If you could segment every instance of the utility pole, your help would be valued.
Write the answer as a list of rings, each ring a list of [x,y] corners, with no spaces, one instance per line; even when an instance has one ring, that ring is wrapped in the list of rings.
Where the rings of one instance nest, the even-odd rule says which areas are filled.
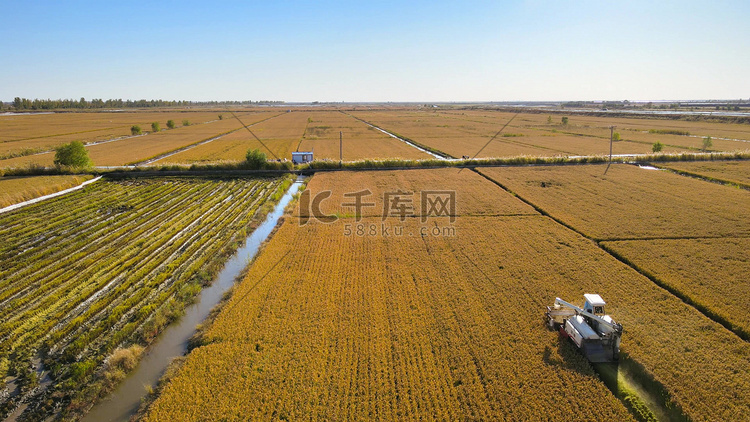
[[[612,161],[613,145],[613,135],[615,126],[613,125],[609,127],[611,132],[610,135],[610,144],[609,161],[604,173],[606,175],[607,172],[610,166]]]
[[[343,146],[342,137],[343,139],[342,131],[340,131],[340,167],[343,167]]]

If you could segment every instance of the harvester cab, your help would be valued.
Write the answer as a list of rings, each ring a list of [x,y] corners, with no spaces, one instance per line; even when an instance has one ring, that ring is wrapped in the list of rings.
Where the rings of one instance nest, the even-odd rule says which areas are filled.
[[[608,362],[617,361],[619,357],[619,349],[622,332],[622,325],[614,321],[610,316],[605,313],[605,301],[597,294],[584,294],[584,304],[582,309],[557,297],[552,307],[548,306],[545,315],[545,323],[550,329],[559,330],[560,334],[571,339],[581,352],[592,362]]]

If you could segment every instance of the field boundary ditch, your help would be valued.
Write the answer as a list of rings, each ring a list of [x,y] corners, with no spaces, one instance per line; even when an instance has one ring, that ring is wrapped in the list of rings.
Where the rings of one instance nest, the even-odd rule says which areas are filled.
[[[387,130],[365,120],[341,110],[339,110],[341,113],[346,115],[365,124],[390,136],[397,139],[433,156],[437,159],[442,160],[447,160],[456,159],[456,158],[442,151],[425,145],[403,136],[393,131]]]
[[[739,182],[735,182],[723,179],[700,174],[688,171],[670,168],[665,166],[661,166],[657,164],[651,164],[660,170],[667,171],[671,173],[686,177],[692,178],[712,183],[746,190],[750,190],[750,184]]]
[[[213,137],[196,142],[192,144],[169,151],[162,153],[138,162],[130,163],[134,166],[150,164],[173,155],[186,151],[221,138],[245,128],[245,126],[226,132],[221,133]],[[283,112],[278,114],[274,115],[246,126],[248,127],[256,125],[284,114]],[[218,120],[214,120],[213,122]]]

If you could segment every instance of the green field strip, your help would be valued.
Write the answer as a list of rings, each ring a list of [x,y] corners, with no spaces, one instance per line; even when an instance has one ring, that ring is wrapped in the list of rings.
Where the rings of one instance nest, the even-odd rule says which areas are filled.
[[[63,247],[58,247],[54,244],[48,245],[48,247],[40,250],[36,256],[20,256],[16,258],[21,266],[25,265],[23,261],[34,261],[35,265],[28,268],[43,268],[47,270],[44,266],[50,262],[54,262],[58,259],[57,255],[63,256],[68,255],[69,256],[54,266],[48,268],[48,271],[52,271],[61,265],[70,263],[86,257],[85,251],[89,249],[96,249],[97,244],[101,243],[106,244],[113,241],[117,234],[121,234],[124,226],[128,230],[130,222],[131,223],[143,217],[139,215],[134,215],[129,218],[120,220],[113,223],[105,222],[99,226],[95,227],[92,234],[79,240],[84,242],[86,246],[80,247],[80,242],[70,242]],[[16,275],[19,277],[26,277],[30,275],[38,276],[35,274],[30,274],[24,271]],[[49,259],[40,261],[36,259],[50,255]],[[75,225],[84,230],[89,229],[84,225]],[[99,253],[106,253],[106,249],[100,249]],[[2,296],[3,300],[7,296],[3,290]],[[50,253],[50,248],[59,253]],[[166,192],[163,190],[159,190],[159,195]],[[109,235],[102,235],[102,232],[109,232]],[[156,195],[152,200],[157,200]],[[10,280],[14,277],[11,274]]]
[[[193,200],[198,199],[202,199],[200,198],[195,198],[194,196],[190,195],[185,195],[188,196],[192,196],[192,197]],[[215,189],[212,191],[206,192],[209,194],[213,193],[215,190]],[[175,209],[177,208],[173,208],[171,209]]]
[[[111,237],[130,234],[132,236],[136,236],[139,234],[132,231],[135,227],[127,225],[116,232],[112,232],[111,236],[98,238],[96,242],[101,241],[108,245],[109,249],[114,249],[118,244],[115,239],[111,239]],[[71,265],[80,260],[89,261],[93,261],[97,258],[96,256],[92,257],[83,250],[79,250],[69,258],[68,262],[60,263],[63,265]],[[72,277],[79,272],[84,276],[90,265],[76,265],[68,270],[69,274],[65,274]],[[98,249],[99,253],[104,254],[108,252],[106,248]],[[133,221],[143,221],[143,219],[136,216]],[[87,244],[87,248],[96,246],[90,243]],[[44,276],[46,274],[40,274],[40,276]],[[22,273],[20,276],[24,276]],[[41,279],[42,277],[36,277]]]
[[[64,308],[73,307],[76,303],[74,299],[80,295],[83,285],[78,284],[74,290],[66,296],[61,297],[58,302],[65,304]],[[28,311],[33,314],[38,308],[45,308],[45,313],[57,308],[59,307],[52,303],[52,298],[45,298],[45,300],[39,303],[33,308]],[[68,282],[75,280],[72,276],[79,274],[85,280],[89,275],[86,271],[80,272],[75,268],[68,270],[68,274],[64,274],[71,276]],[[5,327],[13,323],[16,317],[9,317],[2,325],[3,329],[0,330],[0,335],[5,334]],[[17,317],[28,317],[28,313],[23,314],[17,314]],[[46,325],[44,325],[34,328],[43,329]],[[22,325],[22,326],[17,329],[23,330],[26,328]],[[29,335],[30,331],[26,330],[24,334]],[[24,325],[28,325],[30,321],[27,321]],[[96,274],[92,275],[96,279]]]
[[[105,214],[98,219],[90,218],[82,222],[78,219],[68,220],[66,227],[57,227],[58,231],[50,231],[51,236],[44,240],[50,243],[54,242],[55,238],[65,238],[66,234],[77,229],[92,233],[86,237],[91,243],[85,246],[87,247],[107,239],[107,237],[101,235],[102,232],[112,231],[118,227],[127,224],[139,215],[127,215],[123,218],[117,219],[113,217],[106,218]],[[30,250],[8,258],[13,258],[20,261],[31,260],[35,260],[48,254],[50,249],[69,253],[71,248],[74,250],[76,245],[71,244],[67,244],[60,247],[56,244],[39,244],[35,245],[24,244],[13,246],[17,248],[21,247],[26,248],[36,247],[40,251]],[[159,199],[159,195],[171,192],[170,186],[165,185],[164,188],[143,197],[150,202],[136,204],[140,206],[148,206]]]
[[[204,270],[215,271],[239,239],[243,239],[262,204],[278,189],[281,179],[217,179],[171,178],[164,182],[151,179],[123,182],[108,182],[78,194],[63,197],[40,206],[22,210],[0,222],[1,229],[13,241],[0,251],[5,264],[0,271],[0,310],[10,311],[0,324],[0,359],[18,379],[22,395],[33,387],[34,373],[25,365],[37,356],[43,359],[53,378],[53,389],[42,393],[74,396],[78,368],[101,367],[105,357],[124,342],[149,342],[200,289],[207,280]],[[16,225],[20,217],[35,224]],[[96,375],[92,372],[86,372],[87,379]]]
[[[133,286],[137,290],[142,289],[150,293],[143,295],[141,300],[136,302],[127,292],[121,296],[127,303],[117,304],[127,309],[131,309],[130,314],[136,314],[135,310],[140,308],[144,302],[157,306],[162,302],[153,299],[149,300],[152,296],[165,291],[173,293],[184,285],[178,281],[185,275],[192,275],[196,268],[191,271],[185,271],[189,267],[195,267],[192,261],[201,250],[209,249],[214,250],[220,249],[225,245],[218,241],[224,233],[226,227],[245,213],[244,207],[239,203],[227,202],[233,205],[215,210],[212,215],[220,218],[215,225],[204,226],[202,230],[194,233],[185,243],[189,243],[199,235],[203,242],[194,242],[185,249],[184,243],[178,248],[169,250],[173,253],[163,261],[154,271],[168,275],[161,283],[152,282],[146,285]],[[126,313],[113,328],[119,332],[123,330],[125,325],[133,323]],[[101,332],[109,328],[103,319],[98,319],[98,323],[91,328],[95,331],[101,328]],[[164,272],[164,262],[169,262],[174,269]],[[96,339],[100,342],[107,340],[100,337]],[[131,331],[136,327],[131,325]],[[174,255],[181,254],[179,258]],[[145,318],[142,314],[141,319]]]

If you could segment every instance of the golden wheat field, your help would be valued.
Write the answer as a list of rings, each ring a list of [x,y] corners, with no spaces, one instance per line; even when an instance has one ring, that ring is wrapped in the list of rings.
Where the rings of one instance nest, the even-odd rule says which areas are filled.
[[[240,161],[244,159],[248,149],[260,149],[271,159],[291,159],[291,151],[313,151],[316,159],[339,160],[341,152],[339,134],[343,137],[343,159],[347,161],[367,159],[386,159],[390,158],[419,159],[431,158],[427,154],[368,126],[355,118],[335,110],[321,111],[306,111],[302,110],[279,115],[271,121],[259,123],[250,128],[253,133],[242,130],[215,141],[157,161],[161,163],[189,163],[232,161]]]
[[[347,161],[367,159],[428,159],[429,155],[368,125],[360,119],[415,142],[454,157],[477,157],[605,155],[609,153],[609,125],[615,125],[622,139],[613,143],[613,154],[650,154],[654,142],[662,142],[665,153],[696,152],[702,150],[703,136],[712,136],[710,151],[747,151],[750,131],[742,124],[576,115],[570,115],[568,124],[562,124],[560,114],[526,113],[516,114],[505,111],[481,110],[422,110],[416,109],[344,111],[333,108],[284,110],[257,108],[236,112],[244,123],[251,126],[253,134],[244,130],[162,159],[159,164],[241,161],[248,149],[261,149],[271,159],[289,159],[293,151],[314,150],[318,159],[339,160],[339,133],[343,134],[343,159]],[[89,147],[95,164],[109,166],[137,162],[226,133],[234,120],[230,111],[169,111],[135,112],[95,112],[0,116],[0,167],[52,166],[51,152],[33,155],[74,140],[90,143],[104,142]],[[145,139],[131,137],[130,126],[136,124],[149,133],[151,121],[160,123],[162,130],[155,139],[150,133]],[[168,119],[174,120],[177,126],[175,130],[165,130]],[[205,126],[205,133],[198,135],[195,126]],[[182,127],[182,120],[190,120],[192,126]]]
[[[18,177],[4,177],[0,178],[0,208],[32,199],[38,197],[50,194],[79,185],[83,182],[94,178],[90,175],[77,175],[75,176],[40,176]]]
[[[317,157],[327,159],[338,160],[340,156],[339,133],[342,137],[343,160],[347,161],[367,159],[386,159],[390,158],[411,159],[427,159],[431,157],[427,154],[411,146],[369,126],[347,114],[339,112],[319,112],[310,115],[305,133],[298,147],[299,151],[314,151]]]
[[[552,414],[564,419],[627,420],[630,416],[571,345],[543,327],[540,316],[556,295],[577,302],[583,293],[596,291],[609,301],[609,312],[625,326],[622,354],[642,367],[645,374],[663,387],[675,404],[692,420],[737,420],[750,411],[750,345],[572,230],[541,214],[473,171],[417,170],[410,172],[339,172],[314,175],[308,186],[311,199],[321,192],[332,191],[327,211],[341,210],[335,223],[326,224],[298,210],[288,216],[215,319],[204,331],[202,340],[151,407],[146,420],[337,419],[436,419],[524,420]],[[444,188],[484,193],[456,197],[456,217],[437,216],[401,218],[376,209],[361,219],[337,204],[348,190],[377,192],[376,197],[395,188],[404,192]]]
[[[466,169],[445,168],[439,169],[388,170],[376,172],[349,171],[317,174],[309,183],[310,199],[310,204],[318,197],[320,212],[324,215],[347,217],[357,217],[357,210],[355,205],[358,196],[362,204],[358,215],[364,217],[392,216],[401,218],[401,215],[419,217],[431,214],[429,208],[422,208],[422,197],[432,194],[455,193],[455,211],[448,214],[455,216],[462,215],[488,216],[493,215],[528,215],[537,213],[532,207],[520,201],[508,201],[506,193],[498,189],[489,182],[483,180],[473,171]],[[305,217],[312,215],[312,207],[299,207],[295,211]],[[394,208],[393,200],[398,200]]]
[[[561,221],[592,238],[606,240],[670,237],[696,237],[743,236],[750,233],[750,196],[746,191],[677,175],[668,172],[643,169],[633,165],[614,165],[604,174],[606,165],[557,166],[535,167],[481,168],[481,172]]]
[[[27,149],[51,149],[61,144],[76,140],[87,143],[131,135],[130,127],[137,124],[145,131],[151,131],[151,122],[159,122],[162,128],[166,128],[168,120],[174,120],[177,126],[181,126],[184,119],[195,125],[218,119],[218,113],[204,111],[198,112],[176,111],[147,112],[95,112],[12,115],[0,116],[0,157]]]
[[[643,116],[623,117],[619,116],[605,117],[596,116],[589,114],[566,113],[561,109],[552,114],[543,112],[529,113],[520,113],[508,127],[523,127],[545,129],[549,130],[561,123],[562,116],[569,116],[569,123],[565,130],[580,135],[588,134],[608,139],[610,135],[610,126],[615,126],[615,131],[619,132],[624,139],[630,139],[634,141],[645,141],[650,143],[660,140],[679,140],[678,144],[684,141],[693,142],[684,138],[710,136],[716,140],[735,140],[747,142],[750,138],[750,130],[746,124],[723,122],[718,122],[707,120],[688,120],[661,118],[651,118]],[[486,110],[444,110],[440,113],[448,116],[487,123],[496,122],[498,117],[503,124],[512,117],[514,113]],[[688,133],[686,135],[675,135],[670,132]],[[739,149],[747,149],[740,144]],[[666,144],[671,143],[662,141]]]
[[[496,277],[490,266],[471,262],[478,246],[417,236],[400,238],[342,236],[343,222],[330,225],[314,222],[301,229],[292,219],[282,226],[207,334],[206,345],[192,351],[183,367],[152,407],[146,420],[185,420],[310,419],[317,420],[526,419],[549,413],[630,420],[627,410],[606,390],[586,362],[534,319],[505,314],[504,308],[529,305],[525,295],[519,304],[520,287],[507,276],[495,281],[482,277],[483,270]],[[510,233],[529,223],[522,218],[487,229],[480,218],[473,227],[463,219],[457,230],[491,234]],[[586,393],[559,401],[572,387]],[[419,230],[414,219],[405,224],[407,230]],[[293,246],[306,243],[305,250]]]
[[[226,119],[213,121],[203,124],[193,124],[168,130],[117,140],[87,146],[89,155],[95,166],[114,166],[131,164],[154,158],[162,154],[213,138],[242,128],[242,124],[234,118],[224,118]],[[0,160],[0,167],[25,167],[30,165],[53,166],[54,151],[46,153]],[[259,112],[255,113],[239,114],[240,118],[247,124],[263,120],[271,116],[271,114]]]
[[[750,315],[747,311],[747,300],[750,296],[750,286],[745,280],[750,271],[750,238],[725,237],[718,239],[665,239],[604,242],[607,249],[613,251],[683,296],[689,298],[691,302],[705,309],[728,323],[746,336],[750,333]]]
[[[514,113],[484,110],[447,111],[425,110],[393,111],[357,111],[352,114],[380,127],[446,153],[454,157],[469,156],[490,157],[524,155],[543,156],[604,155],[609,153],[610,126],[614,125],[622,140],[613,143],[613,154],[649,154],[655,141],[664,144],[664,152],[696,151],[702,148],[702,137],[713,136],[711,150],[722,151],[747,150],[750,133],[744,124],[668,121],[642,118],[602,118],[578,115],[570,115],[568,124],[562,124],[560,114],[549,115],[541,113]],[[684,136],[649,131],[683,131],[690,135]]]
[[[233,132],[211,142],[194,147],[163,158],[154,162],[159,164],[168,163],[184,163],[188,164],[197,163],[229,161],[239,161],[244,160],[246,154],[249,149],[259,149],[265,152],[269,158],[273,158],[272,155],[261,142],[265,143],[272,151],[277,147],[282,146],[277,143],[258,141],[245,127]],[[268,124],[270,120],[279,119],[283,119],[287,116],[278,112],[268,115],[265,119],[254,122],[245,122],[242,116],[243,121],[254,134],[260,127],[263,123]]]

